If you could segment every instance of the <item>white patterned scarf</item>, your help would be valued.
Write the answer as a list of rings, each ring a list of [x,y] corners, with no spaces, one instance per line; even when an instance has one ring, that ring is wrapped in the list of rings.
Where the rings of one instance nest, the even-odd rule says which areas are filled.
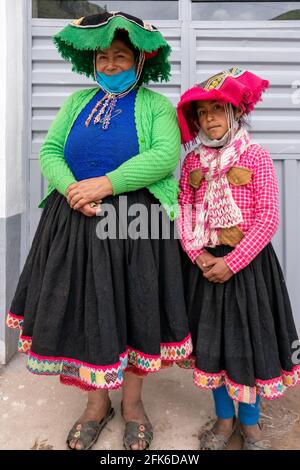
[[[201,249],[206,246],[213,247],[219,244],[218,234],[220,228],[227,228],[235,226],[243,222],[241,211],[234,201],[226,174],[237,162],[240,156],[247,148],[251,144],[249,134],[245,128],[240,127],[233,137],[230,143],[219,149],[208,147],[202,144],[195,150],[195,155],[199,154],[200,164],[200,168],[204,177],[208,183],[203,202],[202,204],[197,204],[196,211],[196,223],[194,233],[193,247],[196,249]]]

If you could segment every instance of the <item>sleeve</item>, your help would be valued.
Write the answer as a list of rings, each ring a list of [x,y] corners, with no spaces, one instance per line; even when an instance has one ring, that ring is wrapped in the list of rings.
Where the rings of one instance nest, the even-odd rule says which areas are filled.
[[[180,156],[180,134],[176,116],[176,111],[170,102],[165,97],[161,97],[153,108],[152,123],[147,124],[152,127],[151,136],[151,148],[133,157],[122,164],[116,169],[106,174],[112,183],[114,195],[142,188],[162,179],[174,171],[178,164]]]
[[[255,220],[253,225],[246,233],[242,240],[234,249],[234,250],[223,258],[231,270],[236,273],[247,266],[263,249],[271,240],[277,230],[279,222],[278,193],[278,185],[273,163],[271,157],[265,149],[259,148],[259,154],[256,161],[253,175]]]
[[[71,95],[65,102],[56,116],[49,129],[45,140],[41,148],[39,158],[41,170],[43,175],[52,186],[56,188],[59,192],[65,196],[66,190],[70,184],[76,182],[75,178],[64,158],[64,146],[72,114],[73,95]]]
[[[181,245],[193,263],[195,263],[198,256],[204,252],[204,249],[193,249],[193,229],[196,218],[195,197],[195,190],[189,185],[189,161],[192,156],[192,154],[186,158],[183,164],[182,169],[179,186],[180,186],[179,203],[180,212],[177,221],[177,226],[180,236]]]

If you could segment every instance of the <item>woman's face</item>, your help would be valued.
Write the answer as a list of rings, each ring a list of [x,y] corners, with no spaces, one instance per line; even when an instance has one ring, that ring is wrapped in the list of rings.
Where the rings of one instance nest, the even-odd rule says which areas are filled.
[[[96,56],[96,69],[97,71],[106,75],[114,75],[124,71],[128,70],[134,66],[135,60],[133,51],[126,46],[127,45],[120,40],[114,40],[109,48],[105,50],[98,50]]]

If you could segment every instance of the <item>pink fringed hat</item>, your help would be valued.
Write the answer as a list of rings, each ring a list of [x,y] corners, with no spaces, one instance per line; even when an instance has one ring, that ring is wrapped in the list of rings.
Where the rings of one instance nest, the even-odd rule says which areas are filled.
[[[269,86],[269,82],[248,71],[244,71],[236,67],[229,69],[211,77],[204,82],[188,90],[183,94],[177,107],[177,111],[181,135],[182,143],[185,144],[195,139],[199,130],[195,122],[195,115],[193,102],[204,100],[213,100],[230,103],[236,107],[241,107],[245,114],[249,113],[253,110],[256,103],[261,100],[261,95]]]

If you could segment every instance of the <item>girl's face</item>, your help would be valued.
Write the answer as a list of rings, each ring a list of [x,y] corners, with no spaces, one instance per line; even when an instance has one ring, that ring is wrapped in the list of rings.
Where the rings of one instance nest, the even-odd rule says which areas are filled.
[[[228,130],[228,124],[224,106],[226,104],[221,102],[208,100],[209,101],[199,101],[196,106],[198,119],[199,124],[201,128],[208,137],[213,140],[215,139],[219,140],[225,135]],[[242,113],[239,109],[235,114],[236,118],[240,117]]]
[[[114,40],[109,48],[105,50],[98,50],[96,56],[96,69],[97,71],[106,75],[114,75],[124,71],[128,70],[134,66],[135,60],[133,51],[126,46],[127,45],[118,39]]]
[[[222,138],[228,130],[228,125],[224,107],[224,103],[208,100],[210,101],[199,101],[196,106],[199,124],[201,128],[207,136],[211,139],[216,139],[218,140]]]

